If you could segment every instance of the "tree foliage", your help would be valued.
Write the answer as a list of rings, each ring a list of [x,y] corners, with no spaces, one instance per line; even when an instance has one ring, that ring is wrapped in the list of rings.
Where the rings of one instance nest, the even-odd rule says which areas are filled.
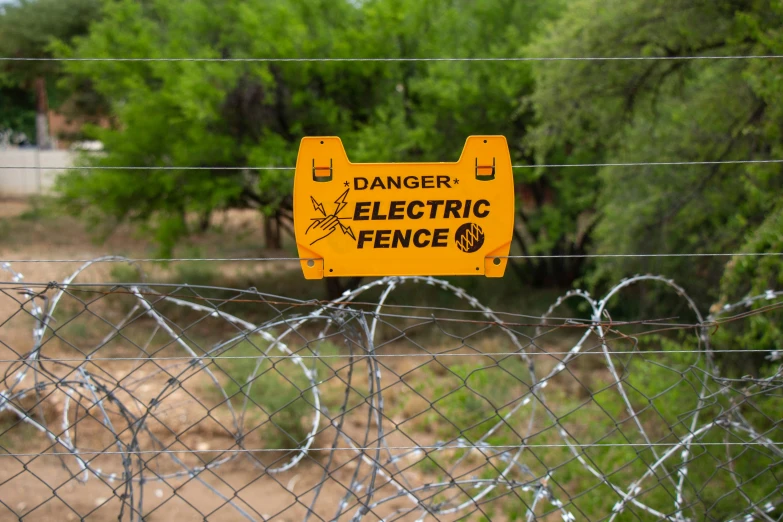
[[[20,0],[16,2],[0,6],[0,53],[7,57],[45,58],[53,56],[50,45],[54,39],[69,41],[75,36],[86,34],[90,25],[100,10],[101,0]],[[57,71],[57,64],[50,62],[12,62],[3,64],[3,73],[7,81],[23,84],[38,76],[52,74]]]
[[[87,214],[108,228],[123,220],[136,221],[153,232],[166,253],[218,208],[256,207],[285,229],[291,213],[291,173],[253,168],[293,165],[299,140],[303,135],[340,135],[354,161],[455,160],[468,134],[506,134],[515,164],[536,165],[764,160],[782,158],[783,61],[775,59],[734,59],[730,56],[783,54],[783,4],[778,0],[576,0],[569,2],[331,0],[250,0],[232,1],[102,0],[101,20],[91,25],[88,35],[56,46],[60,57],[189,57],[226,58],[269,57],[345,58],[488,57],[665,57],[669,60],[587,60],[516,62],[68,62],[66,68],[72,86],[87,82],[108,102],[115,126],[92,131],[107,145],[107,155],[88,159],[93,167],[153,167],[146,171],[96,170],[69,173],[59,187],[73,211]],[[780,163],[721,164],[519,169],[515,172],[519,197],[514,251],[527,254],[642,253],[715,253],[773,248],[780,243],[783,180]],[[705,258],[605,259],[586,267],[581,259],[533,259],[514,267],[521,276],[540,283],[567,283],[586,274],[593,285],[640,271],[662,271],[690,281],[701,298],[728,298],[775,279],[776,260]],[[177,170],[177,166],[232,168],[236,170]],[[199,214],[196,224],[185,218]]]
[[[26,90],[11,86],[0,86],[0,132],[11,130],[16,133],[22,133],[29,138],[35,135],[35,106],[34,97]]]
[[[20,0],[0,6],[0,56],[24,58],[52,58],[52,43],[56,40],[69,43],[75,36],[86,34],[90,24],[100,12],[101,0]],[[56,89],[55,84],[61,73],[59,63],[50,61],[32,61],[12,62],[0,63],[0,125],[34,135],[31,131],[37,109],[45,123],[45,115],[48,105],[47,99],[53,98],[53,105],[58,105],[72,93]],[[75,101],[90,99],[89,85],[80,85]],[[48,129],[38,128],[38,140],[48,135]],[[77,107],[82,110],[95,105],[94,100],[91,105],[80,103]],[[24,92],[34,92],[34,96],[26,96]]]
[[[544,62],[535,66],[537,87],[531,98],[540,122],[530,139],[539,162],[594,163],[767,160],[783,157],[781,144],[783,64],[775,59],[668,60]],[[783,182],[780,164],[711,164],[549,170],[537,173],[568,184],[568,190],[581,192],[583,210],[600,212],[594,236],[596,253],[703,253],[751,251],[763,246],[758,238],[779,235]],[[622,0],[576,0],[543,37],[528,48],[530,55],[590,57],[660,56],[664,57],[770,55],[783,53],[783,4],[776,0],[648,0],[630,3]],[[637,260],[619,259],[601,261],[592,279],[627,277],[629,271],[664,271],[688,281],[704,296],[719,297],[720,280],[727,258],[648,259],[642,266]],[[757,258],[739,264],[758,263]]]
[[[94,213],[95,219],[111,225],[122,220],[137,220],[153,230],[166,253],[189,231],[185,216],[230,207],[255,207],[284,224],[290,216],[291,172],[256,170],[251,167],[293,165],[300,138],[305,135],[339,135],[353,161],[456,160],[468,135],[479,133],[505,134],[513,139],[515,159],[524,159],[522,139],[533,116],[523,102],[534,86],[526,64],[429,62],[382,62],[210,63],[186,62],[69,62],[67,69],[73,79],[88,79],[109,102],[117,124],[113,129],[95,129],[95,135],[106,144],[108,155],[90,160],[94,166],[197,167],[235,167],[239,170],[95,172],[69,174],[60,186],[72,209]],[[540,19],[550,15],[552,8],[498,0],[478,3],[463,1],[280,1],[265,0],[172,2],[105,1],[102,20],[72,46],[60,46],[63,57],[201,57],[224,58],[265,57],[348,57],[508,56],[521,54]]]

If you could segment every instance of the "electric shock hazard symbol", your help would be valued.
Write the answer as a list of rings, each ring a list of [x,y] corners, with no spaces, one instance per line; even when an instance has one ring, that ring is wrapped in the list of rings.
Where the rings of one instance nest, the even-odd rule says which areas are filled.
[[[467,253],[471,253],[480,249],[484,242],[484,233],[480,226],[474,223],[465,223],[458,228],[455,235],[455,243],[460,250]]]
[[[345,201],[349,190],[345,190],[335,202],[336,208],[333,214],[327,215],[323,205],[316,200],[312,195],[311,198],[315,211],[319,211],[322,217],[313,218],[311,223],[306,232],[306,236],[312,229],[314,233],[312,235],[314,238],[310,245],[312,245],[321,240],[329,236],[339,228],[343,234],[347,234],[354,240],[356,239],[350,226],[344,226],[340,220],[339,213],[348,205]]]
[[[468,139],[458,163],[442,163],[354,164],[349,161],[339,137],[309,137],[302,140],[298,156],[294,186],[294,220],[296,239],[305,277],[311,279],[333,276],[444,275],[485,275],[489,277],[501,277],[504,273],[512,235],[514,211],[514,193],[510,158],[505,138],[501,136],[473,136]]]

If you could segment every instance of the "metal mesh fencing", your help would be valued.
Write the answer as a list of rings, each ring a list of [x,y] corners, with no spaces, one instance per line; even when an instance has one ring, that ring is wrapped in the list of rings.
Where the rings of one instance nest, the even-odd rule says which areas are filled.
[[[760,319],[775,319],[783,293],[772,291],[713,309],[707,316],[676,282],[650,274],[626,279],[598,299],[582,291],[569,291],[540,316],[494,312],[450,282],[429,277],[394,277],[372,281],[332,302],[314,302],[247,289],[145,283],[97,283],[79,279],[89,263],[63,282],[28,283],[8,265],[0,289],[0,306],[12,311],[0,318],[2,376],[0,413],[0,519],[5,520],[492,520],[782,520],[780,353],[761,337],[755,345],[735,341]],[[635,288],[652,285],[671,294],[670,315],[645,318]]]

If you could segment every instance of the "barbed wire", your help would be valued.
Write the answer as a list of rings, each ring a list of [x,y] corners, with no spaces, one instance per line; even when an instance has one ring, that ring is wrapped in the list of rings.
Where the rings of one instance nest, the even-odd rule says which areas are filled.
[[[479,355],[472,353],[447,353],[435,352],[427,354],[421,353],[376,354],[372,357],[381,358],[425,358],[429,359],[454,357],[473,358],[482,357],[486,358],[519,356],[520,352],[490,352]],[[361,356],[342,354],[321,354],[319,355],[267,355],[266,359],[275,360],[312,359],[316,360],[333,359],[360,359],[366,355]],[[611,356],[628,355],[692,354],[694,350],[613,350]],[[721,350],[711,350],[712,354],[741,354],[745,355],[762,354],[770,354],[770,350],[760,349],[723,349]],[[155,361],[206,361],[214,357],[156,356]],[[111,361],[147,361],[150,357],[91,357],[90,361],[94,362]],[[548,357],[569,355],[570,351],[543,351],[541,352],[527,352],[526,356],[535,356]],[[84,358],[45,357],[41,360],[54,363],[73,362],[83,362]],[[254,360],[259,357],[253,355],[241,356],[232,356],[220,355],[220,361],[242,360]],[[0,359],[0,363],[24,363],[26,358],[14,358],[12,359]],[[579,356],[595,355],[605,356],[604,352],[583,350]]]
[[[724,314],[720,320],[706,321],[695,323],[671,322],[677,317],[662,317],[630,321],[579,319],[549,315],[541,316],[508,312],[494,312],[495,316],[533,319],[537,322],[485,321],[453,317],[437,316],[430,312],[448,312],[461,315],[479,314],[486,315],[483,310],[384,303],[384,308],[398,308],[429,312],[427,315],[412,315],[355,309],[354,311],[373,318],[411,319],[425,321],[457,322],[474,325],[489,325],[507,327],[539,327],[545,324],[552,330],[564,328],[579,329],[608,328],[608,331],[621,326],[653,326],[684,330],[698,328],[713,328],[743,318],[764,313],[783,307],[783,303],[776,303],[733,315]],[[116,283],[79,283],[61,284],[53,282],[45,283],[36,283],[28,282],[25,287],[14,286],[17,281],[4,290],[7,283],[0,282],[0,291],[5,293],[14,291],[29,295],[37,287],[39,296],[46,290],[59,289],[103,296],[123,294],[158,298],[171,298],[177,300],[189,299],[214,305],[218,303],[227,304],[249,303],[256,304],[262,301],[255,299],[204,297],[177,293],[182,287],[172,292],[161,292],[158,288],[170,288],[172,284],[162,283],[144,283],[155,291],[127,290],[124,285]],[[288,309],[317,306],[327,309],[341,310],[345,305],[377,307],[377,303],[353,300],[349,301],[314,299],[298,302],[276,296],[267,295],[262,302],[271,305],[283,305]],[[783,291],[768,290],[762,297],[767,300],[773,300],[783,296]],[[223,287],[199,285],[200,289],[231,291],[236,289]],[[90,289],[95,286],[110,287],[109,291]],[[756,301],[752,298],[742,303],[748,306]],[[22,278],[21,274],[15,273],[17,278]],[[646,332],[638,332],[634,335],[642,335]]]
[[[627,447],[631,448],[668,447],[682,446],[677,442],[670,443],[593,443],[581,444],[577,443],[563,444],[550,444],[482,445],[480,449],[493,450],[517,450],[524,447],[529,449],[542,448],[567,448],[572,447],[595,448],[604,448]],[[230,448],[226,449],[168,449],[167,452],[187,454],[200,453],[206,454],[215,453],[266,453],[299,452],[299,448]],[[83,456],[88,455],[156,455],[160,452],[153,450],[97,451],[88,451],[82,450],[78,453]],[[750,440],[741,442],[700,442],[699,445],[707,447],[712,446],[745,446],[751,444],[767,445],[765,444],[783,445],[783,442]],[[362,447],[323,447],[309,448],[308,452],[322,452],[345,451],[349,452],[362,451],[372,451],[378,448],[374,446]],[[51,456],[72,456],[71,452],[49,452],[47,453],[1,453],[0,457],[28,457]],[[389,450],[441,450],[443,445],[434,445],[432,446],[384,446]]]
[[[7,292],[29,292],[33,287],[41,291],[56,288],[66,288],[71,292],[79,292],[106,295],[122,293],[135,293],[126,291],[124,287],[114,282],[98,282],[88,283],[72,282],[66,285],[58,282],[28,282],[23,286],[16,286],[12,284],[21,282],[23,275],[15,272],[14,281],[0,284],[8,287]],[[259,303],[257,299],[202,297],[177,293],[179,289],[168,292],[162,290],[173,287],[182,288],[182,285],[145,282],[146,286],[155,290],[151,293],[140,291],[139,294],[180,299],[184,298],[210,302],[253,303]],[[313,299],[299,302],[278,296],[264,299],[265,303],[292,306],[316,306],[337,307],[344,305],[377,307],[377,302],[352,300],[343,302],[338,299],[333,300]],[[395,308],[430,311],[449,312],[463,314],[483,314],[483,311],[469,308],[455,308],[439,306],[414,305],[395,303],[386,303],[384,308]],[[536,326],[542,320],[542,316],[514,312],[496,311],[495,315],[519,318],[532,319],[537,321]],[[611,323],[620,325],[653,323],[657,324],[664,319],[659,318],[632,322],[624,321]],[[202,289],[231,291],[235,289],[225,287],[200,285]],[[569,317],[550,316],[546,319],[568,321],[575,323],[579,321]],[[112,291],[105,291],[89,289],[96,286],[101,287],[112,287]],[[92,260],[93,264],[99,262],[102,258]],[[387,315],[375,311],[374,315]],[[592,324],[587,319],[583,321],[588,324]],[[512,324],[507,321],[503,324]]]
[[[682,287],[662,276],[638,275],[620,282],[599,299],[577,289],[559,297],[535,323],[510,323],[498,314],[449,282],[429,277],[391,277],[370,282],[332,302],[304,301],[247,290],[176,284],[179,294],[160,293],[154,283],[73,283],[82,272],[97,263],[307,261],[297,257],[132,259],[110,257],[99,259],[1,260],[0,265],[16,285],[0,292],[17,306],[0,325],[0,347],[17,355],[0,361],[7,366],[0,388],[0,413],[16,420],[0,425],[0,456],[6,457],[0,506],[19,519],[56,515],[61,504],[83,520],[103,509],[119,520],[145,520],[151,515],[177,517],[189,509],[205,520],[233,514],[247,520],[269,520],[278,517],[329,520],[458,519],[504,511],[503,518],[531,521],[557,514],[564,520],[614,520],[625,517],[685,522],[699,518],[731,520],[780,520],[783,516],[783,494],[776,470],[783,461],[778,403],[783,385],[783,351],[776,348],[715,349],[709,328],[779,310],[783,291],[771,290],[719,307],[706,317]],[[0,57],[5,62],[503,62],[781,59],[771,55],[601,57],[245,58]],[[664,319],[613,321],[606,308],[611,299],[629,287],[652,283],[678,295],[696,322],[666,324]],[[467,303],[487,321],[435,316],[434,312],[466,313],[470,310],[408,305],[430,317],[383,312],[393,291],[410,284],[426,284]],[[500,256],[505,259],[740,257],[783,256],[783,252],[594,254]],[[63,282],[26,284],[10,263],[84,263]],[[783,163],[780,159],[519,165],[512,168],[636,167]],[[244,170],[291,171],[293,167],[0,167],[8,170]],[[688,349],[650,349],[639,344],[646,334],[688,329],[697,332]],[[734,375],[720,357],[764,357],[755,375]],[[542,345],[553,331],[577,328],[579,337],[567,350],[546,350]],[[564,317],[564,324],[553,324],[555,310],[574,298],[589,307],[587,317]],[[14,504],[8,491],[16,483],[26,502]],[[71,482],[93,489],[72,494],[63,486]],[[604,364],[584,367],[585,355],[598,355]],[[652,326],[654,330],[624,333],[628,326]],[[382,354],[400,345],[419,351]],[[381,293],[375,301],[358,301],[359,295]],[[25,344],[17,334],[23,328],[33,332]],[[632,343],[633,349],[615,349],[615,341]],[[43,495],[25,486],[43,483]],[[242,476],[228,465],[241,460]],[[20,430],[26,426],[43,436],[37,438]],[[518,331],[515,327],[535,327],[535,334]],[[54,468],[40,457],[55,457]]]
[[[0,286],[0,306],[12,299],[16,307],[0,324],[0,347],[15,354],[5,358],[0,410],[17,419],[0,427],[5,479],[0,505],[18,518],[47,516],[63,504],[80,519],[100,509],[120,519],[181,518],[190,510],[203,519],[223,519],[232,514],[246,520],[293,519],[444,519],[504,513],[503,518],[614,520],[625,515],[681,522],[698,518],[777,520],[783,496],[775,471],[781,460],[778,405],[783,384],[782,350],[754,345],[745,350],[713,346],[712,327],[780,309],[783,292],[771,289],[703,314],[681,286],[658,275],[638,275],[622,281],[599,298],[577,289],[560,296],[535,323],[535,333],[515,330],[498,314],[452,283],[430,277],[394,277],[371,281],[331,302],[304,301],[248,290],[179,284],[78,282],[74,279],[101,260],[94,260],[58,283],[28,283],[9,265],[2,266],[13,281]],[[662,321],[615,321],[605,307],[627,288],[653,284],[680,297],[694,322],[680,322],[696,332],[670,349],[639,344],[646,332],[623,331],[641,323],[655,330]],[[406,285],[427,285],[485,315],[488,325],[458,317],[466,311],[452,307],[432,307],[454,316],[430,317],[385,312],[393,292]],[[576,339],[549,340],[555,312],[574,299],[590,308],[584,317],[569,317],[581,328]],[[25,488],[25,505],[13,505],[8,488],[44,476],[59,484],[80,483],[78,490]],[[721,358],[739,356],[767,361],[755,376],[721,375],[732,366]],[[13,437],[24,425],[43,436]],[[16,333],[33,328],[28,347]],[[571,349],[546,350],[566,343]]]

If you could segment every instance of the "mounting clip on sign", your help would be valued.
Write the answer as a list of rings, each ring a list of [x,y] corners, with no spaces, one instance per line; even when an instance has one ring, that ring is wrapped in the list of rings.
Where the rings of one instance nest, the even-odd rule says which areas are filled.
[[[294,223],[296,240],[304,274],[308,280],[332,276],[442,275],[485,275],[489,277],[503,277],[512,237],[514,214],[514,192],[511,161],[506,140],[503,136],[470,136],[458,161],[454,163],[388,163],[355,164],[349,161],[340,139],[336,137],[307,137],[302,139],[297,160],[294,187]]]

